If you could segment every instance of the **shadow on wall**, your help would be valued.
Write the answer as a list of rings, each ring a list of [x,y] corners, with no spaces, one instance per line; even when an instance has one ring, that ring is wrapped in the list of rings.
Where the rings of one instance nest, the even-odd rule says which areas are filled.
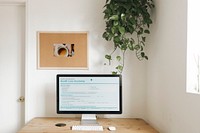
[[[45,91],[45,112],[46,116],[52,117],[56,115],[56,89],[54,84],[48,84],[47,86],[46,84]]]

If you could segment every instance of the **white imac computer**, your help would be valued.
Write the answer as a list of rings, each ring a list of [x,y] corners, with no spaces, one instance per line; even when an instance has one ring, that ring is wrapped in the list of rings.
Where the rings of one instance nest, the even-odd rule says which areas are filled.
[[[122,80],[121,75],[103,74],[58,74],[57,77],[56,81],[57,89],[57,113],[60,114],[82,114],[81,123],[82,124],[97,124],[96,118],[96,114],[121,114],[122,112]]]

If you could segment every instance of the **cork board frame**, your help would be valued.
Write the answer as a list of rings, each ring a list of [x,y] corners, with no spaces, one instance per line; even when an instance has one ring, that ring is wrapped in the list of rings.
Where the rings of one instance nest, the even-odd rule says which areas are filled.
[[[38,42],[38,69],[88,69],[88,32],[37,32]]]

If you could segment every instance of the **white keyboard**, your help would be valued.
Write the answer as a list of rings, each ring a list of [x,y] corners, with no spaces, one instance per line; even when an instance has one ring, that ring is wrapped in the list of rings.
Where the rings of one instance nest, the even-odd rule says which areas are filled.
[[[103,131],[103,126],[90,126],[78,125],[74,125],[73,127],[72,125],[72,130],[86,131]]]

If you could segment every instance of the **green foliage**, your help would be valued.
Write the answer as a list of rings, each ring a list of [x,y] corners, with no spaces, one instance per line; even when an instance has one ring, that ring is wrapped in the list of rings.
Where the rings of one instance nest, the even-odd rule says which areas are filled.
[[[136,57],[140,60],[145,59],[149,60],[144,51],[145,43],[146,39],[145,34],[150,34],[150,32],[149,28],[152,23],[152,21],[150,15],[150,9],[154,8],[153,0],[106,0],[106,3],[104,7],[105,8],[103,12],[104,13],[104,17],[106,24],[105,32],[103,34],[103,38],[108,41],[112,41],[114,45],[114,51],[110,54],[105,56],[105,58],[109,60],[109,65],[112,59],[112,54],[114,53],[116,49],[120,49],[123,54],[122,58],[119,54],[116,58],[119,63],[120,64],[116,67],[116,71],[113,72],[113,74],[122,73],[124,66],[124,56],[126,51],[128,50],[133,51],[136,53]],[[133,34],[135,38],[129,36]]]

